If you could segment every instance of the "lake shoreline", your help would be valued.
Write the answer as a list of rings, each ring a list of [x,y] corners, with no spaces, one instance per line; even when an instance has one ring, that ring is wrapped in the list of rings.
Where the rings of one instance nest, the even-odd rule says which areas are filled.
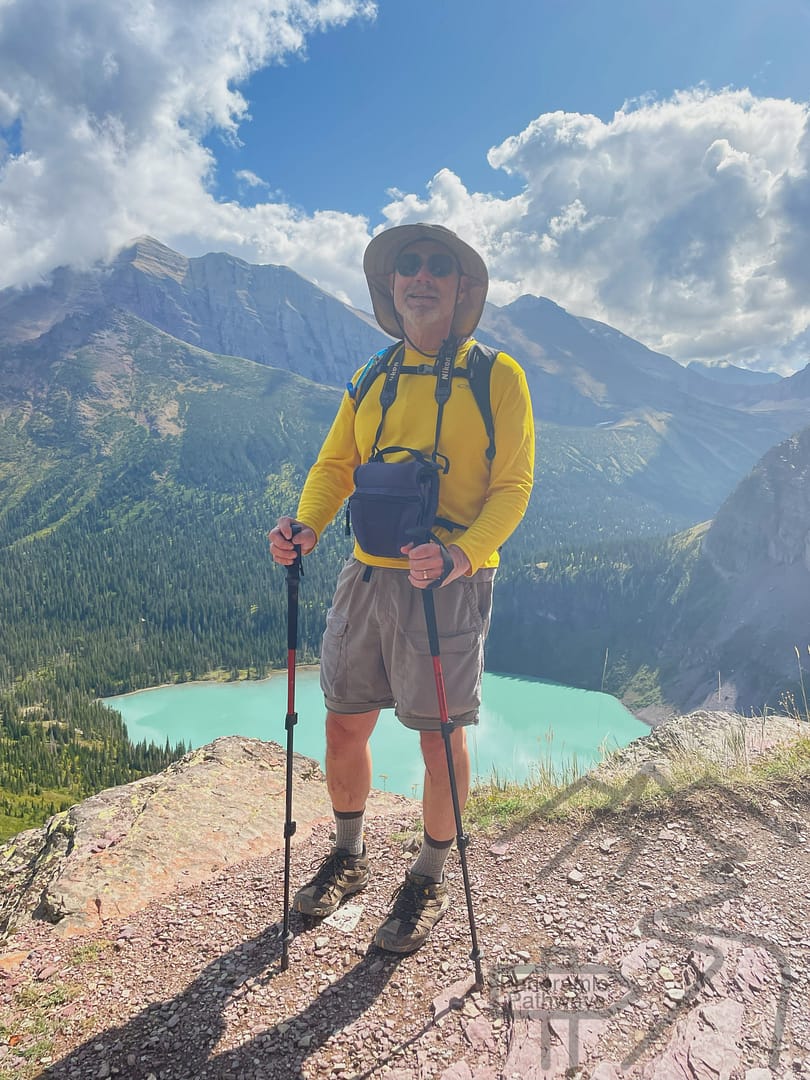
[[[123,698],[156,690],[195,686],[261,684],[269,682],[280,675],[287,677],[287,668],[274,669],[260,679],[245,678],[219,678],[215,676],[180,681],[149,685],[133,690],[105,695],[96,699],[99,703],[112,698]],[[314,671],[319,670],[319,664],[315,663],[296,664],[296,671]]]
[[[215,675],[186,681],[157,684],[118,694],[110,694],[107,698],[123,698],[150,691],[177,687],[201,685],[238,685],[251,684],[260,685],[280,676],[288,676],[286,667],[271,670],[271,672],[260,679],[251,679],[246,676],[235,679],[231,678],[220,678]],[[652,731],[672,715],[672,710],[665,707],[649,706],[638,712],[630,708],[622,699],[610,694],[605,695],[615,699],[633,716]],[[581,687],[569,687],[565,684],[535,676],[503,671],[486,671],[485,673],[501,677],[532,681],[551,686],[559,686],[588,693],[593,692]],[[307,672],[319,670],[319,663],[309,662],[296,665],[296,671]],[[104,704],[105,698],[96,699]]]
[[[604,753],[649,733],[649,728],[612,696],[528,677],[485,672],[480,723],[470,728],[468,734],[473,774],[482,782],[527,781],[533,776],[552,771],[568,776],[573,766],[581,771],[600,761]],[[276,670],[263,678],[233,680],[201,679],[135,691],[103,699],[105,704],[120,713],[132,742],[181,743],[193,749],[229,734],[283,742],[288,689],[285,670]],[[408,796],[424,782],[424,764],[416,742],[416,733],[400,724],[391,708],[383,711],[371,739],[375,787]],[[324,705],[317,664],[298,665],[295,750],[322,763],[325,752]],[[214,689],[226,686],[231,689],[214,693]]]

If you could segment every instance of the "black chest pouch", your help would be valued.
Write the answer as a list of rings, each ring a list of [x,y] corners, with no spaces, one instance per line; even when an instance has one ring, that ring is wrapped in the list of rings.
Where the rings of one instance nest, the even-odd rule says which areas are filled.
[[[354,468],[355,490],[347,501],[347,533],[350,526],[361,549],[371,556],[398,559],[403,557],[401,548],[409,543],[420,543],[429,538],[436,524],[451,530],[465,526],[437,516],[440,475],[448,472],[450,462],[438,449],[443,410],[450,395],[457,342],[448,338],[437,356],[435,365],[427,369],[436,376],[437,417],[433,453],[429,456],[423,451],[401,446],[379,447],[386,414],[396,395],[399,377],[403,367],[404,345],[397,348],[392,355],[380,396],[381,414],[369,461]],[[385,461],[386,454],[408,454],[406,459],[394,462]]]
[[[440,472],[447,471],[447,465],[427,458],[421,452],[402,447],[388,447],[376,452],[369,461],[357,467],[354,473],[355,490],[348,500],[347,519],[362,550],[375,557],[402,558],[401,548],[407,544],[424,540],[434,527],[438,508]],[[384,455],[404,451],[411,455],[407,460],[387,462]]]

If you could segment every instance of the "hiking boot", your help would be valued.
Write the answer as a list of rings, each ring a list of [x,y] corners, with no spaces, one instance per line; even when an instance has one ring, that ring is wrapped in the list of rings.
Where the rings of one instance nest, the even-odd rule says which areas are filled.
[[[435,923],[443,916],[449,905],[446,882],[437,883],[424,876],[406,872],[406,880],[396,894],[391,911],[376,933],[375,943],[379,948],[396,953],[408,953],[416,950],[424,943]]]
[[[292,906],[295,911],[317,918],[326,917],[335,911],[344,897],[360,891],[366,887],[369,878],[367,853],[364,845],[361,855],[354,855],[343,849],[334,848],[321,864],[312,879],[298,890],[294,897]]]

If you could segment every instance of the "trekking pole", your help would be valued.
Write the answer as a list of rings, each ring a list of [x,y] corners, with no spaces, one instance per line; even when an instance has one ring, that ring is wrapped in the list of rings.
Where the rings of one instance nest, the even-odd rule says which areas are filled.
[[[294,562],[286,567],[288,606],[288,635],[287,639],[288,655],[287,665],[288,699],[285,727],[287,735],[286,744],[286,779],[284,836],[285,848],[283,899],[284,910],[283,914],[281,970],[286,971],[289,965],[288,946],[293,937],[289,925],[290,899],[291,839],[296,830],[296,822],[292,820],[293,758],[293,740],[297,714],[295,710],[295,679],[298,625],[298,604],[299,582],[303,572],[301,551],[299,546]],[[291,538],[301,531],[302,526],[294,524],[291,528]]]
[[[484,984],[481,962],[481,954],[478,944],[466,854],[469,837],[464,833],[463,828],[450,739],[452,725],[449,716],[441,661],[433,592],[429,589],[423,589],[422,593],[430,651],[432,657],[443,740],[446,754],[457,840],[470,927],[472,946],[470,957],[474,964],[475,972],[475,987],[480,991]]]

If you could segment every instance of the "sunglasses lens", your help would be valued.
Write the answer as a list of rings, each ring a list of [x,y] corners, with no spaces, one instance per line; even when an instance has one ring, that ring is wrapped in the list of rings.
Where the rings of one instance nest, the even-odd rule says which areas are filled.
[[[395,262],[395,269],[397,273],[404,277],[413,277],[418,273],[422,265],[422,258],[417,252],[406,252],[398,255]]]
[[[413,277],[417,275],[425,263],[432,277],[441,278],[449,276],[456,271],[456,265],[452,256],[445,253],[433,253],[424,260],[418,252],[405,252],[399,254],[395,261],[395,270],[402,277]]]
[[[453,273],[455,268],[454,260],[449,254],[439,253],[434,253],[428,257],[427,263],[428,269],[432,276],[439,278],[447,277]]]

